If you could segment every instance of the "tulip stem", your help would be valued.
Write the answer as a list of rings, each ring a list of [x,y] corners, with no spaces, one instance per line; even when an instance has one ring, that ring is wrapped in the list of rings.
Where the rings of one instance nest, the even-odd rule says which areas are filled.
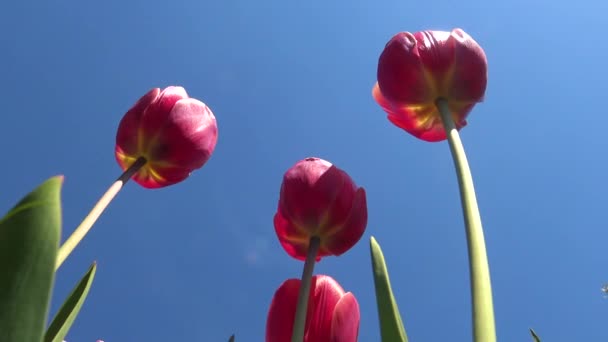
[[[320,238],[315,236],[310,239],[307,256],[303,269],[294,321],[292,337],[291,342],[303,342],[304,336],[308,304],[310,293],[311,281],[316,259],[320,244]]]
[[[446,99],[441,98],[436,101],[436,105],[440,112],[453,158],[458,180],[465,225],[468,248],[473,315],[472,313],[474,341],[479,342],[496,342],[496,337],[493,304],[490,275],[483,230],[475,193],[472,176],[460,137],[455,125]]]
[[[55,270],[59,268],[65,260],[87,234],[93,225],[128,180],[140,169],[145,165],[146,159],[140,156],[110,187],[95,205],[89,213],[71,235],[63,244],[59,249],[56,261]]]

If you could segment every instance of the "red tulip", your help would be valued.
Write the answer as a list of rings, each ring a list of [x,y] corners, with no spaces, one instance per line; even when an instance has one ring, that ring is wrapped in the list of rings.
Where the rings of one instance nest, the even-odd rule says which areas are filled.
[[[466,117],[476,103],[483,100],[487,82],[487,61],[483,49],[470,36],[460,29],[455,29],[451,32],[437,31],[425,31],[413,33],[403,32],[396,34],[387,44],[379,59],[377,75],[378,81],[373,89],[373,97],[388,114],[388,118],[392,123],[419,138],[431,142],[445,140],[446,136],[438,109],[435,103],[440,98],[447,99],[457,130],[467,125]]]
[[[357,187],[348,174],[324,160],[317,158],[307,158],[297,163],[285,173],[281,188],[278,209],[274,217],[275,230],[282,246],[290,256],[300,260],[306,260],[310,239],[317,236],[320,240],[320,246],[315,260],[319,261],[321,257],[331,255],[341,255],[355,245],[363,235],[367,222],[367,211],[365,189]]]
[[[311,288],[306,320],[304,342],[357,342],[360,318],[359,306],[355,297],[351,292],[345,293],[341,286],[331,277],[324,275],[312,276]],[[300,283],[300,279],[289,279],[283,283],[275,293],[269,310],[266,328],[266,342],[286,342],[291,341],[296,306]]]
[[[145,188],[158,188],[168,186],[179,182],[187,178],[193,171],[202,167],[209,159],[216,145],[218,132],[216,120],[212,112],[205,104],[200,101],[189,97],[183,87],[166,87],[162,92],[159,88],[153,89],[141,98],[124,116],[121,121],[117,132],[116,141],[115,156],[121,168],[125,170],[140,157],[144,157],[146,161],[145,165],[133,176],[134,180]]]

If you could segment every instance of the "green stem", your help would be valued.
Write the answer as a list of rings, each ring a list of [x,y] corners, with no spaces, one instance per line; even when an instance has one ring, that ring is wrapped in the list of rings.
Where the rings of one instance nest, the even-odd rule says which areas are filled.
[[[496,337],[491,283],[483,231],[471,173],[463,146],[451,115],[447,100],[440,98],[436,103],[441,115],[453,158],[457,174],[464,217],[468,247],[472,301],[474,342],[496,342]]]
[[[89,213],[71,235],[63,244],[60,248],[58,252],[55,268],[56,271],[86,235],[96,221],[128,180],[140,169],[145,165],[146,159],[140,156],[110,187],[95,205]]]
[[[317,254],[320,246],[320,238],[315,236],[310,239],[307,257],[304,264],[298,297],[294,322],[292,337],[291,342],[303,342],[309,297],[310,293],[311,281]]]

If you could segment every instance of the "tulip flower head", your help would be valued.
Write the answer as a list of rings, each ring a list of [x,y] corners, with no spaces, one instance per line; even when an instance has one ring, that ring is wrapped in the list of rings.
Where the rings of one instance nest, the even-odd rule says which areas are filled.
[[[367,222],[367,210],[365,189],[357,187],[347,173],[339,169],[327,161],[317,158],[307,158],[297,163],[285,173],[280,192],[280,197],[277,212],[274,217],[275,230],[282,246],[289,255],[300,260],[305,260],[311,238],[317,236],[320,240],[320,246],[315,260],[319,261],[323,256],[343,254],[359,241],[365,230]]]
[[[166,88],[162,91],[158,88],[153,89],[143,96],[123,117],[118,128],[116,139],[115,156],[121,168],[125,170],[141,157],[145,158],[146,163],[132,178],[145,188],[158,188],[168,186],[179,182],[187,178],[193,171],[202,167],[209,159],[216,145],[218,132],[216,120],[212,112],[205,104],[200,101],[189,97],[184,88],[171,86]]]
[[[373,96],[376,101],[388,114],[388,119],[394,124],[420,139],[432,142],[445,140],[446,136],[439,111],[436,106],[436,101],[441,98],[447,100],[457,130],[467,125],[466,118],[476,103],[483,100],[487,82],[487,60],[483,50],[476,41],[461,29],[455,29],[450,32],[438,31],[425,31],[413,33],[403,32],[396,34],[386,45],[379,59],[377,74],[377,82],[373,89]]]
[[[360,319],[359,307],[355,297],[351,292],[346,293],[334,279],[325,275],[313,276],[311,287],[306,320],[304,342],[357,342]],[[275,293],[270,306],[266,328],[266,342],[284,342],[292,340],[293,321],[300,284],[300,279],[289,279],[283,283]]]

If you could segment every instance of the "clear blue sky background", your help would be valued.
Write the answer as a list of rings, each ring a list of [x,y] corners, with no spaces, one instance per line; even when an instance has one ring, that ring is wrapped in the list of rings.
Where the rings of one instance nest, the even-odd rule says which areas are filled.
[[[379,53],[395,32],[462,27],[484,47],[489,61],[489,82],[485,102],[475,108],[462,134],[476,184],[489,252],[499,339],[503,341],[529,341],[528,328],[533,326],[545,341],[608,341],[607,304],[599,288],[608,280],[606,245],[608,240],[606,200],[608,171],[605,108],[608,49],[604,39],[607,4],[604,0],[558,1],[359,1],[355,0],[311,1],[190,0],[156,1],[25,0],[4,2],[0,15],[0,75],[2,172],[0,210],[5,213],[20,197],[51,176],[64,173],[64,239],[120,172],[113,155],[115,131],[124,112],[150,88],[180,85],[210,106],[217,117],[220,133],[216,152],[205,167],[177,186],[151,191],[130,182],[97,223],[91,233],[58,272],[52,307],[53,313],[94,259],[100,266],[89,297],[68,338],[69,342],[189,341],[225,341],[233,331],[239,341],[263,341],[268,305],[280,282],[300,275],[302,263],[288,257],[277,242],[272,223],[283,173],[298,160],[312,155],[327,159],[348,172],[368,193],[369,223],[362,241],[342,257],[324,259],[314,271],[332,276],[357,297],[362,311],[360,342],[380,340],[369,258],[369,237],[375,235],[385,251],[397,300],[411,341],[471,341],[469,281],[464,230],[455,175],[447,143],[423,143],[390,124],[371,96]]]

